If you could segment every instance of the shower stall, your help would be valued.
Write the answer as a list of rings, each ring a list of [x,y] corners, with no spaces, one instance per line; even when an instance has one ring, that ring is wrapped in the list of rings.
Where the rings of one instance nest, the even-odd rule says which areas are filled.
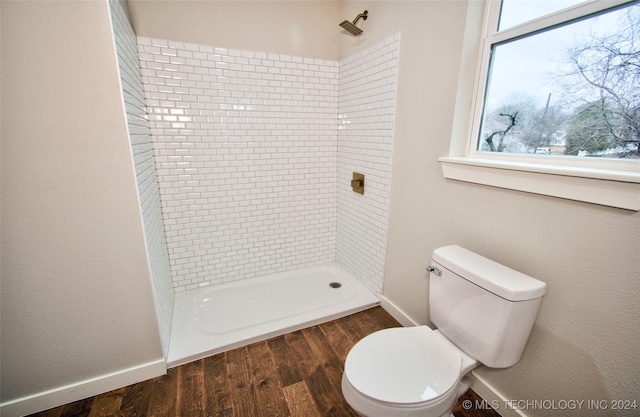
[[[398,33],[352,56],[337,61],[259,51],[236,50],[220,45],[204,45],[136,36],[119,1],[111,0],[110,4],[133,155],[135,163],[159,325],[165,358],[169,357],[171,327],[175,299],[189,297],[193,290],[223,288],[235,283],[258,285],[260,277],[331,264],[349,274],[365,291],[377,295],[381,293],[385,253],[399,38]],[[357,171],[366,175],[366,190],[363,195],[351,192],[352,173]],[[226,321],[229,313],[216,310],[208,321]]]

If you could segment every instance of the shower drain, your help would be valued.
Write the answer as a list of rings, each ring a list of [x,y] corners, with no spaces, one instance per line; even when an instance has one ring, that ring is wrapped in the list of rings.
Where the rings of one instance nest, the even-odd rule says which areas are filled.
[[[332,282],[328,285],[332,288],[336,289],[341,287],[343,285],[339,282]]]

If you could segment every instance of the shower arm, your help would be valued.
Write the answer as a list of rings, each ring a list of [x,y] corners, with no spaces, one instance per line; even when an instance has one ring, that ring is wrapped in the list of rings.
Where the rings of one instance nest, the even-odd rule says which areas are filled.
[[[352,22],[353,26],[354,25],[362,18],[363,20],[367,20],[368,16],[368,11],[366,10],[362,13],[358,14],[354,20]]]

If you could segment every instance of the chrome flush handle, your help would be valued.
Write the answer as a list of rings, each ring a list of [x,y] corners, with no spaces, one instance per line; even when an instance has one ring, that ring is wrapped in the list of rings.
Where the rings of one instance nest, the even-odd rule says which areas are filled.
[[[436,275],[437,276],[441,276],[441,271],[437,268],[433,266],[428,266],[426,269],[427,271]]]

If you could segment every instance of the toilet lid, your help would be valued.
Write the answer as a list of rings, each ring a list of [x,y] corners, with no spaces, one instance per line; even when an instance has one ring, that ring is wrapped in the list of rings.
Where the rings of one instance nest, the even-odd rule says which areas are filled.
[[[379,401],[400,404],[421,403],[437,398],[451,389],[460,377],[462,358],[457,349],[438,333],[425,326],[418,327],[394,328],[379,331],[365,337],[354,346],[348,355],[345,364],[345,374],[352,386],[362,393]]]

